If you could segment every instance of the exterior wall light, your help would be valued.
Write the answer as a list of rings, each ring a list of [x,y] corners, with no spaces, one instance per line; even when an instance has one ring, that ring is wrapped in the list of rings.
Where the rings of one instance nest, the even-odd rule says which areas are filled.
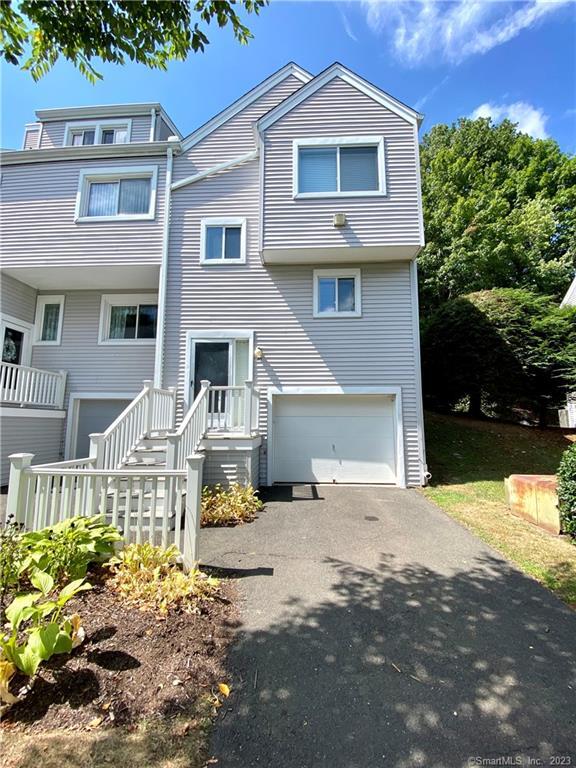
[[[263,352],[261,348],[257,346],[254,351],[254,357],[257,361],[262,360],[263,356]]]

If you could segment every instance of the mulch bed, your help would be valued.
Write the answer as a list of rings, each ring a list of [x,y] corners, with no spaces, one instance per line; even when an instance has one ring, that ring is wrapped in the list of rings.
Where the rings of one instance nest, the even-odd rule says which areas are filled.
[[[31,733],[58,729],[85,730],[97,727],[132,726],[145,719],[194,715],[201,697],[216,691],[219,682],[226,682],[225,654],[237,624],[231,583],[223,583],[221,599],[200,603],[200,613],[172,612],[160,620],[155,614],[129,607],[106,586],[102,571],[90,573],[88,579],[95,589],[84,593],[69,604],[69,613],[80,613],[86,632],[86,640],[69,655],[58,655],[41,665],[32,690],[23,701],[13,706],[2,720],[4,730],[24,730]],[[18,690],[20,680],[13,678],[11,690]]]

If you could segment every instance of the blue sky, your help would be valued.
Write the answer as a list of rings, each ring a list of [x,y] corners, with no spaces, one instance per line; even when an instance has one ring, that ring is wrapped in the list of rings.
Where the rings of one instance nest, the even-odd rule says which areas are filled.
[[[566,152],[576,153],[576,4],[570,0],[551,2],[547,0],[502,0],[495,2],[468,0],[437,2],[430,0],[358,0],[354,2],[287,2],[276,0],[257,17],[247,20],[256,37],[247,47],[239,46],[228,29],[210,28],[211,43],[204,54],[192,54],[185,63],[173,62],[165,74],[137,65],[99,67],[105,80],[92,86],[70,64],[60,63],[38,83],[33,83],[29,75],[5,64],[2,68],[2,147],[20,147],[24,122],[34,121],[34,110],[38,108],[159,100],[185,135],[290,59],[316,74],[336,59],[394,96],[425,113],[424,132],[438,122],[451,122],[460,116],[491,115],[497,120],[509,115],[526,132],[539,137],[552,136]]]

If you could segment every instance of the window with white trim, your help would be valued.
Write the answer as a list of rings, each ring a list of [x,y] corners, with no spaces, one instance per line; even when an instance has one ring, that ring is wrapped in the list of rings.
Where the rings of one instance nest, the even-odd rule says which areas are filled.
[[[82,146],[100,144],[116,144],[127,143],[130,141],[131,125],[131,120],[115,121],[117,120],[108,120],[104,121],[92,122],[68,123],[66,126],[64,146]]]
[[[359,269],[321,269],[314,271],[313,281],[314,298],[313,317],[361,317],[361,273]]]
[[[246,218],[208,218],[201,221],[200,261],[204,264],[223,264],[246,263]]]
[[[154,344],[156,338],[158,303],[157,294],[110,294],[102,296],[100,323],[99,344]]]
[[[124,219],[154,219],[157,176],[157,166],[140,167],[87,169],[81,171],[76,209],[76,221],[88,221]]]
[[[35,321],[34,343],[38,345],[59,345],[61,342],[65,297],[62,295],[40,295],[37,299]]]
[[[366,137],[344,137],[299,139],[294,141],[294,197],[365,196],[385,194],[384,137]]]

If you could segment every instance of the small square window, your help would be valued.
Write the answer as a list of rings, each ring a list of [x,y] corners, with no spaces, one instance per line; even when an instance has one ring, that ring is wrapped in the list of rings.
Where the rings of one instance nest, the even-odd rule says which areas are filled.
[[[37,300],[35,328],[35,343],[39,344],[56,345],[60,344],[63,319],[64,303],[64,296],[39,296]]]
[[[315,270],[314,275],[314,317],[357,317],[361,315],[360,298],[360,270]]]
[[[201,224],[202,231],[201,238],[201,262],[210,264],[219,263],[245,263],[245,222],[242,218],[232,220],[203,220]]]

